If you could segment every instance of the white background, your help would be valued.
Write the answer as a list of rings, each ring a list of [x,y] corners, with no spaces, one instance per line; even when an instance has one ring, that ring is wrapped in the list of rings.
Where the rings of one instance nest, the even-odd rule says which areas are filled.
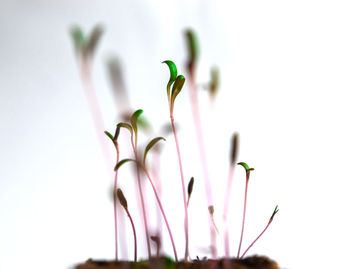
[[[333,268],[346,266],[350,224],[348,212],[350,132],[349,125],[350,53],[350,6],[347,1],[159,1],[133,1],[0,1],[0,107],[1,111],[0,168],[0,268],[67,268],[90,257],[112,259],[114,251],[113,210],[109,193],[114,179],[105,164],[84,94],[69,34],[69,27],[76,22],[87,32],[97,23],[103,23],[106,30],[95,57],[93,77],[107,129],[113,132],[116,124],[116,112],[105,65],[109,55],[116,54],[124,65],[126,82],[134,109],[142,108],[156,130],[168,121],[165,86],[168,80],[168,69],[160,62],[169,58],[177,63],[179,72],[183,74],[186,55],[183,31],[188,27],[195,29],[200,41],[200,55],[198,83],[205,83],[209,78],[210,67],[217,64],[221,72],[221,88],[214,108],[210,109],[207,93],[201,90],[200,100],[218,224],[221,229],[222,205],[228,170],[228,154],[232,132],[239,131],[241,140],[239,161],[244,161],[256,169],[251,175],[243,250],[265,226],[276,203],[281,209],[267,232],[249,253],[267,255],[278,261],[282,268]],[[195,175],[196,180],[190,207],[190,248],[192,256],[206,256],[209,243],[206,206],[187,90],[186,86],[176,101],[175,116],[180,126],[179,138],[182,148],[186,180]],[[179,254],[183,256],[184,246],[182,197],[173,137],[167,137],[162,157],[163,201],[175,236]],[[242,214],[244,184],[244,170],[239,166],[233,184],[230,216],[231,254],[236,255]],[[134,179],[125,166],[120,181],[130,204],[130,210],[137,221],[140,258],[146,257],[144,237],[134,191]],[[128,253],[121,253],[131,259],[133,247],[131,229],[125,219],[125,232],[128,242]],[[172,257],[171,246],[165,228],[163,232],[165,252]],[[148,202],[152,211],[154,206],[153,194],[149,191]],[[218,243],[223,254],[222,230]],[[155,214],[150,213],[151,223],[155,226]],[[122,156],[129,156],[126,145]],[[144,136],[145,142],[152,137]]]

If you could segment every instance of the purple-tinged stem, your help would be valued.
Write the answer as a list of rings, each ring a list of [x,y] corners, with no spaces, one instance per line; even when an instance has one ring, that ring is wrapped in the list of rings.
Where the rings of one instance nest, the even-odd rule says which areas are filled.
[[[160,154],[161,154],[159,150],[157,150],[153,156],[154,156],[154,160],[152,170],[155,180],[155,182],[158,192],[160,199],[162,198],[162,183],[160,179]],[[157,235],[160,243],[161,241],[162,243],[162,229],[161,220],[162,216],[160,211],[157,210],[157,221],[158,225],[157,230]],[[158,252],[160,252],[161,244],[159,246]],[[160,254],[156,255],[159,256],[159,255]]]
[[[168,231],[171,241],[173,249],[176,262],[178,261],[178,258],[176,249],[174,241],[170,227],[164,210],[160,199],[158,195],[157,191],[149,174],[146,168],[143,165],[143,169],[147,177],[148,178],[153,190],[159,206],[161,212],[163,216],[163,218],[167,227]]]
[[[114,215],[115,233],[115,255],[117,261],[118,259],[118,232],[117,213],[117,198],[114,194]],[[116,170],[115,173],[114,183],[114,187],[113,191],[116,191],[117,187],[118,177],[118,170]],[[120,157],[119,146],[118,142],[115,142],[116,149],[117,153],[117,158],[116,163],[118,164]]]
[[[91,73],[91,67],[88,59],[81,59],[81,76],[85,91],[84,91],[88,102],[96,133],[100,142],[101,147],[106,163],[109,169],[111,162],[112,158],[111,153],[108,149],[107,146],[103,132],[105,130],[104,123],[101,110],[98,104],[96,93],[92,82]]]
[[[195,76],[194,71],[190,72],[189,87],[190,98],[193,118],[197,137],[197,139],[202,167],[207,199],[207,203],[208,207],[213,205],[213,204],[209,174],[206,156],[201,121],[200,117],[198,101],[198,97],[195,82]],[[214,225],[210,217],[210,223],[211,247],[212,255],[214,259],[217,257],[216,239],[216,235]]]
[[[128,209],[126,209],[127,214],[130,220],[132,226],[134,238],[134,260],[136,263],[137,259],[137,241],[136,232],[133,220],[130,214]]]
[[[137,176],[138,186],[140,197],[142,207],[142,211],[144,223],[146,239],[147,249],[148,253],[148,257],[150,260],[151,256],[150,238],[149,236],[148,223],[146,213],[144,198],[141,183],[141,179],[140,174],[139,167],[140,166],[136,165],[137,172]],[[135,142],[133,146],[134,156],[135,154],[135,160],[138,160],[137,151],[137,136],[135,136]]]
[[[229,233],[227,217],[228,217],[229,206],[230,196],[230,192],[232,184],[234,172],[234,165],[230,165],[229,173],[228,178],[226,190],[223,219],[225,232],[224,230],[224,241],[225,253],[225,257],[226,259],[229,258],[230,254],[229,241]]]
[[[246,174],[246,181],[245,192],[244,205],[243,216],[242,225],[241,236],[238,251],[237,258],[239,258],[241,247],[242,242],[243,238],[245,222],[246,208],[247,198],[247,194],[249,179],[250,171],[247,171]]]
[[[188,211],[186,197],[185,183],[184,178],[182,164],[180,151],[178,139],[175,125],[174,118],[172,113],[171,111],[170,118],[175,140],[178,158],[179,166],[181,177],[182,188],[183,194],[183,199],[185,214],[184,226],[185,232],[185,260],[187,260],[189,253],[189,249],[188,251],[189,246],[189,242],[188,225]]]

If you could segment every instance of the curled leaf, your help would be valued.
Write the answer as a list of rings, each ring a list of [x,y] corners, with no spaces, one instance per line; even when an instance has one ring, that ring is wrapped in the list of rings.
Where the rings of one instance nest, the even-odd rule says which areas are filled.
[[[141,109],[137,110],[132,114],[130,121],[135,133],[135,136],[137,136],[137,123],[138,119],[143,112],[143,110]]]
[[[167,95],[169,101],[170,99],[170,90],[172,83],[176,80],[177,76],[177,68],[174,62],[169,60],[164,61],[162,62],[165,63],[168,65],[170,72],[170,77],[167,86]]]
[[[238,151],[239,147],[239,135],[238,133],[234,133],[233,138],[232,136],[231,149],[231,164],[234,165],[235,165],[235,164],[237,160]]]
[[[176,79],[173,86],[171,94],[171,104],[172,108],[174,107],[174,103],[177,96],[181,91],[185,82],[185,77],[183,75],[179,75]]]
[[[117,129],[124,128],[128,130],[129,130],[129,131],[132,137],[133,135],[133,129],[131,125],[130,124],[121,122],[122,123],[118,123],[117,125]]]
[[[120,132],[120,128],[122,127],[118,126],[117,126],[114,137],[114,141],[115,141],[118,139]]]
[[[121,205],[126,209],[124,210],[128,210],[128,206],[127,201],[121,189],[119,187],[117,190],[117,196]]]
[[[161,140],[166,141],[166,139],[162,137],[157,137],[153,139],[147,144],[147,145],[145,149],[143,158],[143,162],[145,165],[145,162],[147,154],[152,147],[158,142]]]
[[[114,171],[116,171],[124,164],[131,161],[135,162],[135,160],[131,159],[122,159],[124,160],[120,160],[116,165],[114,169]]]
[[[241,162],[237,164],[240,165],[244,167],[246,171],[246,172],[254,170],[254,168],[249,168],[249,167],[245,162]]]

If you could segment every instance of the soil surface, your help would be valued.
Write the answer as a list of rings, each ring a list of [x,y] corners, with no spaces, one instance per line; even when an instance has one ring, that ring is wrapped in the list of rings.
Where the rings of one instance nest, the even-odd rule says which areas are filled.
[[[201,260],[197,259],[190,262],[181,261],[177,263],[171,259],[166,257],[157,258],[153,258],[150,260],[146,260],[137,262],[123,261],[101,261],[89,259],[84,264],[80,264],[75,267],[75,269],[222,269],[278,269],[280,268],[276,262],[264,256],[252,256],[242,259],[231,259],[227,260],[223,259],[217,260],[206,260],[208,259]]]

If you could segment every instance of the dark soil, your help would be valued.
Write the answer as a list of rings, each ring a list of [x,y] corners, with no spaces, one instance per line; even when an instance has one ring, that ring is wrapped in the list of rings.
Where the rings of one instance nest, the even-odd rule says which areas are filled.
[[[170,259],[165,257],[159,258],[154,258],[150,260],[141,261],[137,262],[123,261],[100,261],[89,259],[83,264],[77,265],[74,269],[222,269],[278,269],[280,268],[276,262],[264,256],[253,256],[242,259],[234,259],[226,260],[222,259],[218,260],[194,260],[190,262],[185,262],[183,261],[176,263]]]

